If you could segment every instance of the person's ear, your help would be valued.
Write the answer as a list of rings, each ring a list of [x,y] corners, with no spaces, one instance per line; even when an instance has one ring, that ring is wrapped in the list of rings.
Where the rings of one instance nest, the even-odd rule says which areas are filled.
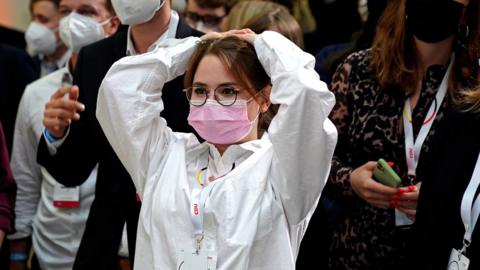
[[[105,35],[108,37],[116,33],[121,24],[121,23],[118,17],[117,16],[113,16],[105,26],[104,28],[105,32]]]
[[[267,112],[271,104],[270,97],[272,87],[273,86],[269,85],[268,86],[264,88],[265,89],[261,92],[263,99],[263,101],[260,107],[260,111],[263,113]]]

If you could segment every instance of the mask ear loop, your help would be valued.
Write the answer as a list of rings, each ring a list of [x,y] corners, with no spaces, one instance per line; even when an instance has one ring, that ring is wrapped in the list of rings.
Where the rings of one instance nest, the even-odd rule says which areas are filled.
[[[114,16],[112,16],[102,22],[100,22],[100,24],[102,27],[102,28],[112,20]],[[107,35],[105,32],[105,29],[103,29],[103,30],[105,37],[106,38],[110,36],[111,35]]]
[[[264,91],[265,88],[262,89],[256,93],[256,94],[246,101],[246,105],[247,104],[253,100],[254,100],[257,95],[261,94],[264,99],[269,103],[269,107],[271,105],[271,101],[270,101],[269,97],[266,96],[263,91]],[[252,124],[256,121],[258,120],[260,115],[267,112],[268,110],[268,108],[265,112],[261,112],[261,104],[260,104],[257,102],[256,102],[258,106],[258,111],[255,118],[251,121]]]

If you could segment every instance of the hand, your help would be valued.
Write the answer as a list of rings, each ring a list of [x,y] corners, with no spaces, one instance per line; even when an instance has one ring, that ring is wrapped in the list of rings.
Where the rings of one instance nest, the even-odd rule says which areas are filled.
[[[415,220],[416,216],[416,212],[418,201],[419,194],[421,186],[421,182],[414,185],[410,192],[407,186],[407,188],[403,187],[398,189],[401,190],[399,195],[398,200],[395,206],[400,212],[402,212],[407,215],[408,219]]]
[[[8,269],[13,270],[27,270],[27,261],[11,261],[10,264],[10,268]]]
[[[354,192],[360,197],[371,205],[378,208],[387,209],[391,206],[389,202],[395,194],[397,194],[398,190],[379,183],[372,179],[373,171],[377,165],[377,162],[372,161],[366,163],[352,172],[350,176],[350,183]]]
[[[232,30],[225,32],[220,32],[222,33],[216,32],[211,32],[202,36],[200,40],[206,40],[223,38],[229,36],[236,36],[248,42],[253,45],[254,41],[255,41],[256,35],[252,30],[248,29],[243,29],[239,30]]]
[[[80,115],[76,111],[84,111],[85,107],[83,104],[77,101],[79,94],[79,88],[76,86],[67,86],[59,89],[51,96],[50,100],[46,103],[45,107],[43,123],[51,135],[60,138],[64,136],[67,128],[71,123],[72,120],[76,121],[80,119]],[[68,93],[68,99],[63,97]]]

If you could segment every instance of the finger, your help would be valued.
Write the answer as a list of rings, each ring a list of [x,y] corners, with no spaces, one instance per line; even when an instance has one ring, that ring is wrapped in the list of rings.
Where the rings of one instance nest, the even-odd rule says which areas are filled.
[[[59,88],[51,97],[51,99],[57,99],[62,98],[66,95],[65,94],[69,93],[72,86],[66,86]]]
[[[391,197],[397,194],[398,192],[399,191],[395,188],[390,187],[377,182],[375,180],[371,179],[370,180],[372,181],[368,181],[366,184],[366,188],[370,191],[376,193],[383,194]]]
[[[407,209],[409,209],[416,210],[417,206],[417,201],[397,201],[397,205],[400,207]]]
[[[370,161],[366,163],[362,166],[369,170],[373,172],[373,171],[376,167],[377,166],[377,162],[374,161]]]
[[[45,109],[44,116],[46,118],[56,118],[69,119],[73,119],[78,120],[75,118],[79,118],[79,114],[74,111],[69,110],[65,110],[60,108],[58,109],[50,108],[46,110]]]
[[[78,86],[72,86],[72,87],[69,93],[69,99],[72,100],[77,101],[77,100],[79,96],[79,90]]]
[[[84,111],[85,107],[81,102],[75,101],[67,99],[56,99],[48,102],[45,109],[49,109],[53,108],[58,109],[58,108],[72,111]]]
[[[390,203],[388,201],[380,200],[368,200],[367,202],[373,206],[379,208],[383,209],[387,209],[391,207]]]
[[[400,194],[399,200],[403,201],[407,201],[418,200],[419,194],[419,192],[407,192],[409,193],[404,193]]]
[[[202,36],[200,39],[204,41],[206,40],[217,39],[221,38],[224,35],[221,33],[215,32],[211,32],[209,33],[208,33]]]
[[[378,200],[389,201],[393,199],[395,197],[393,196],[375,192],[370,190],[366,190],[368,191],[364,191],[363,196],[366,200]]]
[[[414,216],[412,217],[416,216],[416,210],[409,209],[401,207],[397,205],[396,209],[405,214],[408,216]]]
[[[225,35],[234,35],[243,34],[254,33],[249,29],[234,29],[224,32]]]

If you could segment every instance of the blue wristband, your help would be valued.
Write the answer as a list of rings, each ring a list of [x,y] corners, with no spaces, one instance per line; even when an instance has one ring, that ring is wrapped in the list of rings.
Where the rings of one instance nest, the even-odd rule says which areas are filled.
[[[44,131],[44,135],[48,141],[48,142],[53,143],[59,140],[60,139],[62,138],[57,138],[52,135],[51,134],[48,130],[48,129],[45,128]]]
[[[14,261],[17,262],[22,261],[26,261],[28,258],[28,254],[25,252],[11,252],[10,255],[10,261]]]

